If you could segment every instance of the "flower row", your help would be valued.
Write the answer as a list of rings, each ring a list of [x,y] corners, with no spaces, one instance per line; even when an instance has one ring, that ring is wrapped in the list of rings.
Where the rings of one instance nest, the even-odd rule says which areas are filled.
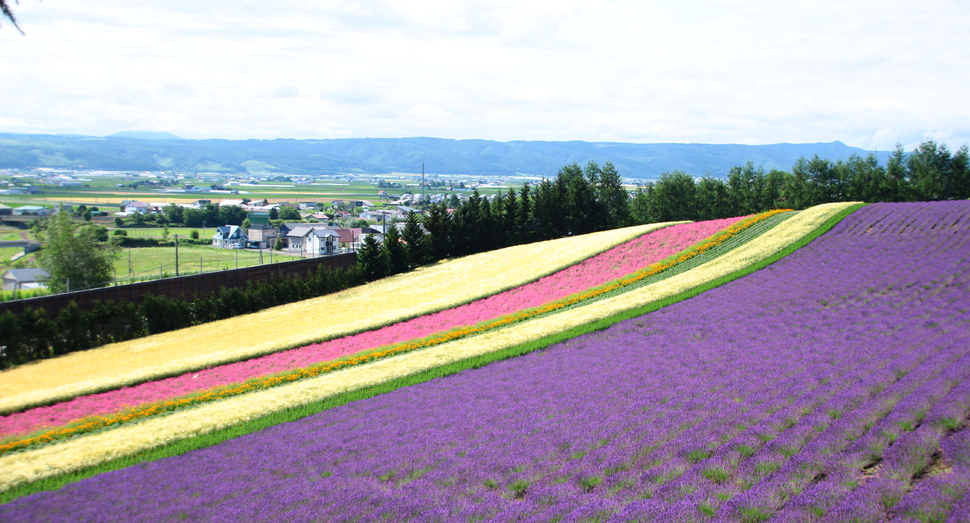
[[[211,388],[207,390],[192,390],[190,395],[155,401],[107,415],[88,416],[67,426],[50,429],[31,437],[6,442],[0,446],[0,454],[37,444],[41,444],[150,417],[162,413],[256,391],[405,353],[438,345],[504,327],[563,309],[630,285],[708,251],[726,240],[777,213],[775,211],[755,216],[738,223],[736,219],[714,221],[698,228],[695,224],[686,224],[657,231],[662,241],[671,235],[662,234],[672,229],[687,228],[705,232],[726,222],[732,224],[729,228],[674,258],[661,261],[607,284],[542,305],[473,325],[467,325],[419,339],[396,343],[347,358],[319,363],[266,376],[255,376],[245,381]],[[10,415],[9,420],[36,419],[33,411]],[[132,389],[123,389],[111,395],[120,396],[122,401],[131,397]],[[46,422],[50,423],[49,409],[34,409],[42,411]],[[558,273],[548,278],[565,283],[565,279]],[[570,289],[567,284],[547,288],[558,289],[561,295],[563,288]],[[103,406],[100,398],[90,398],[95,406]],[[692,238],[679,231],[674,231],[678,238]],[[148,383],[134,388],[151,389],[153,384]],[[257,362],[246,362],[240,366],[259,366]],[[607,251],[603,257],[610,261],[612,251]],[[488,311],[489,307],[485,306],[481,310]],[[574,272],[568,269],[559,272]],[[352,344],[342,343],[345,347]]]
[[[519,246],[448,261],[337,293],[229,319],[107,346],[4,371],[0,386],[0,412],[7,413],[65,400],[78,396],[122,387],[246,359],[368,330],[459,305],[530,282],[656,229],[671,225],[666,223],[633,227]],[[386,296],[408,296],[406,300],[387,300]],[[505,288],[496,288],[495,281],[502,281]]]

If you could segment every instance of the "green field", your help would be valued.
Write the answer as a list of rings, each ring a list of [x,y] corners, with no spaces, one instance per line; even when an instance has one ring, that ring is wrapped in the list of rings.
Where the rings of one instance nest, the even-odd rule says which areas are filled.
[[[205,246],[179,246],[179,275],[195,274],[214,271],[248,267],[256,265],[292,261],[300,258],[266,250],[262,251],[262,260],[258,251],[235,249],[224,249]],[[150,247],[142,248],[124,249],[115,264],[118,283],[157,279],[161,276],[176,276],[175,247]]]

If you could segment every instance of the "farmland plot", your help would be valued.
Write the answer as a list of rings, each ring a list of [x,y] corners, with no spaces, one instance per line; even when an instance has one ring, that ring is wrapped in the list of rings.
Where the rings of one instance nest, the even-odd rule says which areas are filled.
[[[777,521],[966,521],[970,514],[970,431],[965,430],[970,402],[970,208],[966,201],[925,204],[876,204],[858,211],[817,241],[766,269],[685,302],[528,355],[358,402],[191,453],[106,474],[0,506],[0,520],[205,520],[448,520],[547,521],[552,520]]]

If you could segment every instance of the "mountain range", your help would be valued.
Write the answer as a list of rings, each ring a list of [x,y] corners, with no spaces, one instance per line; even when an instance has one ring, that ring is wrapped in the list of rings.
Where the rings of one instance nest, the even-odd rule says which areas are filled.
[[[23,168],[42,167],[113,170],[241,173],[273,172],[295,174],[378,174],[394,172],[420,173],[423,163],[428,174],[459,174],[477,176],[554,176],[565,164],[612,161],[624,178],[652,179],[663,173],[678,170],[699,176],[723,177],[734,167],[751,162],[758,168],[788,170],[801,157],[810,158],[815,155],[834,161],[855,155],[866,156],[870,151],[848,146],[840,142],[800,144],[783,143],[766,145],[592,142],[578,141],[495,141],[474,139],[462,140],[421,137],[407,138],[389,138],[234,140],[214,139],[190,140],[168,133],[129,131],[105,137],[0,133],[0,168]],[[890,153],[876,151],[876,156],[883,164]]]

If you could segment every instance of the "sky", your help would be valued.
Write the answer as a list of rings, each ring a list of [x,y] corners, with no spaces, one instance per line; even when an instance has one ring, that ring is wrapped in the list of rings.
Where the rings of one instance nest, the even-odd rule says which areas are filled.
[[[0,20],[0,132],[101,135],[130,130],[165,131],[193,139],[416,137],[500,140],[570,140],[648,143],[807,143],[839,141],[869,150],[890,150],[898,143],[910,150],[926,138],[956,149],[970,141],[970,4],[965,0],[879,1],[598,0],[384,1],[116,0],[9,0],[24,36],[5,19]]]

